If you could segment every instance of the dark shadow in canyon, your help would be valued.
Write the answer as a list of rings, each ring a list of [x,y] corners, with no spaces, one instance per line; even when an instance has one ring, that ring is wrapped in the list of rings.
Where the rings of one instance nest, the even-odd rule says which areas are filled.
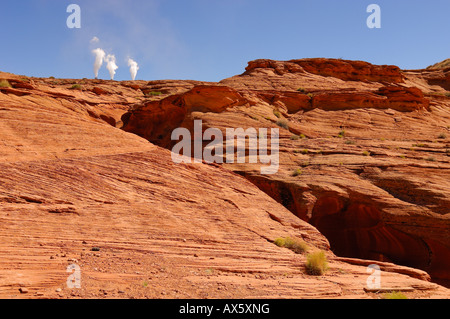
[[[447,277],[450,259],[450,252],[448,248],[441,244],[430,239],[426,239],[405,232],[385,223],[382,218],[381,211],[374,205],[370,205],[370,199],[365,199],[363,203],[360,198],[344,198],[336,193],[316,191],[314,204],[304,204],[305,190],[297,189],[295,185],[268,179],[262,176],[256,176],[249,175],[244,172],[238,172],[264,192],[284,206],[297,216],[315,227],[328,239],[331,249],[337,256],[377,261],[388,262],[423,270],[429,273],[432,281],[450,288],[450,281]]]

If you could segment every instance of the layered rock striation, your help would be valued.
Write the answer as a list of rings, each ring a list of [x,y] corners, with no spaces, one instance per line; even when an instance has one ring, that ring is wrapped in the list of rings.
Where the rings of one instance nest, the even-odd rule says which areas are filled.
[[[94,80],[43,79],[0,73],[9,84],[0,87],[0,220],[0,256],[0,297],[17,297],[26,290],[28,297],[199,298],[379,298],[367,289],[367,266],[374,263],[381,266],[383,287],[408,291],[410,298],[449,298],[449,290],[433,282],[448,286],[450,253],[450,102],[446,69],[402,70],[393,66],[377,66],[364,62],[327,59],[306,59],[289,61],[256,60],[251,62],[243,74],[215,83],[192,81],[144,81],[122,82]],[[172,131],[182,126],[193,132],[195,120],[202,120],[204,130],[211,128],[278,128],[280,132],[280,167],[275,175],[262,175],[260,163],[196,164],[174,164],[171,157]],[[324,250],[329,260],[330,270],[322,277],[309,276],[303,267],[307,256],[274,245],[274,239],[287,236],[301,238],[313,250]],[[81,290],[66,288],[67,265],[80,265],[83,282]]]
[[[166,148],[171,145],[169,135],[156,136],[136,129],[136,124],[149,130],[162,126],[169,132],[179,125],[191,129],[193,120],[201,119],[205,128],[220,128],[224,133],[227,127],[240,128],[279,127],[281,140],[280,170],[276,175],[262,176],[255,165],[226,164],[225,167],[244,176],[299,217],[317,227],[330,241],[333,252],[341,256],[392,262],[426,270],[437,280],[450,280],[450,239],[449,136],[450,111],[445,72],[424,70],[405,71],[393,66],[376,66],[365,62],[321,59],[307,59],[288,61],[259,60],[250,62],[244,74],[222,81],[209,89],[211,99],[205,99],[199,89],[199,101],[189,106],[182,103],[174,104],[171,99],[180,101],[196,92],[196,88],[186,93],[148,104],[124,115],[124,128]],[[164,109],[173,116],[177,113],[180,117],[175,126],[169,121],[146,121],[145,116],[158,114],[159,104],[170,103]],[[213,108],[224,106],[222,91],[234,90],[228,104],[220,113]],[[302,174],[293,177],[292,172],[299,168]]]

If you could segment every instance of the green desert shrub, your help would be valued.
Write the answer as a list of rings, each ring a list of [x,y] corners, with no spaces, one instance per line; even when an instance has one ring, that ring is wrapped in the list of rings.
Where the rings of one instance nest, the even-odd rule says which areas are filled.
[[[0,81],[0,88],[10,88],[13,86],[8,82],[10,81],[8,81],[4,79],[3,79],[1,80]]]
[[[301,169],[297,169],[293,171],[292,176],[296,177],[297,176],[301,175],[302,173]]]
[[[150,96],[161,96],[162,94],[162,92],[154,91],[150,91],[152,92],[149,92],[145,95]]]
[[[71,89],[74,90],[82,90],[82,86],[79,84],[75,84],[73,85],[72,85]]]
[[[309,275],[320,276],[324,274],[327,271],[328,267],[328,263],[327,258],[324,251],[319,251],[307,255],[306,268],[307,272]]]
[[[297,140],[304,139],[308,138],[303,134],[299,134],[301,135],[295,135],[291,136],[291,140]]]
[[[447,137],[445,133],[443,133],[439,135],[438,138],[441,139],[446,139]]]
[[[281,118],[281,114],[278,110],[274,110],[273,113],[277,118]]]
[[[287,248],[298,254],[301,254],[305,252],[309,249],[307,244],[302,240],[297,238],[287,237],[285,238],[277,238],[274,243],[278,246]]]
[[[387,293],[384,295],[384,299],[408,299],[407,296],[400,292],[394,291],[393,292]]]
[[[283,238],[277,238],[274,242],[274,244],[280,247],[284,247],[285,243],[285,239]]]
[[[308,249],[308,245],[303,240],[296,238],[287,237],[286,239],[285,237],[285,247],[293,251],[298,254],[300,254],[306,252]]]
[[[282,120],[277,121],[276,124],[282,128],[286,129],[287,130],[289,129],[289,125],[287,120],[282,119]]]

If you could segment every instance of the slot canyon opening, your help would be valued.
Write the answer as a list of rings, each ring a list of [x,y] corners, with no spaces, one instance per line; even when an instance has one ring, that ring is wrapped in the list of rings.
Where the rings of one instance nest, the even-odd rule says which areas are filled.
[[[386,223],[383,218],[381,210],[367,199],[349,198],[340,196],[334,192],[322,192],[319,196],[311,194],[309,190],[296,188],[282,181],[270,180],[262,176],[252,175],[242,171],[237,172],[246,178],[271,197],[291,211],[295,215],[314,226],[328,239],[331,249],[336,256],[394,263],[426,271],[431,277],[432,281],[446,287],[450,287],[449,269],[450,265],[450,250],[445,245],[429,238],[423,238],[400,230]]]
[[[438,242],[403,232],[384,223],[380,210],[370,204],[347,200],[334,196],[325,196],[318,199],[314,206],[309,223],[316,227],[330,242],[331,249],[337,256],[370,260],[388,262],[423,270],[430,274],[432,281],[450,288],[450,281],[448,277],[448,269],[450,258],[450,252],[448,248]]]
[[[312,218],[308,221],[314,226],[329,240],[331,248],[336,255],[344,257],[349,257],[389,262],[421,269],[425,269],[429,266],[431,261],[430,250],[427,244],[420,238],[400,231],[385,224],[382,220],[380,211],[376,208],[366,204],[360,203],[351,203],[347,205],[341,200],[335,197],[325,197],[318,200],[313,210]]]

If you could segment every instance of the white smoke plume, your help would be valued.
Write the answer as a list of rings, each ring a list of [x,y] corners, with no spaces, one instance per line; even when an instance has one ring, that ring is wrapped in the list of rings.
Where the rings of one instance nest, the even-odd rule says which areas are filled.
[[[92,51],[92,53],[97,57],[95,58],[94,67],[95,78],[97,79],[98,78],[98,74],[101,67],[105,58],[105,53],[102,49],[98,48]]]
[[[110,74],[111,80],[114,80],[114,77],[118,68],[118,67],[116,64],[116,59],[114,55],[112,55],[108,54],[105,60],[107,64],[107,68]]]
[[[91,44],[98,43],[100,41],[98,37],[94,36],[90,41]]]
[[[130,72],[133,82],[136,79],[137,73],[139,69],[138,64],[138,63],[133,60],[130,57],[128,60],[128,65],[130,68]]]

